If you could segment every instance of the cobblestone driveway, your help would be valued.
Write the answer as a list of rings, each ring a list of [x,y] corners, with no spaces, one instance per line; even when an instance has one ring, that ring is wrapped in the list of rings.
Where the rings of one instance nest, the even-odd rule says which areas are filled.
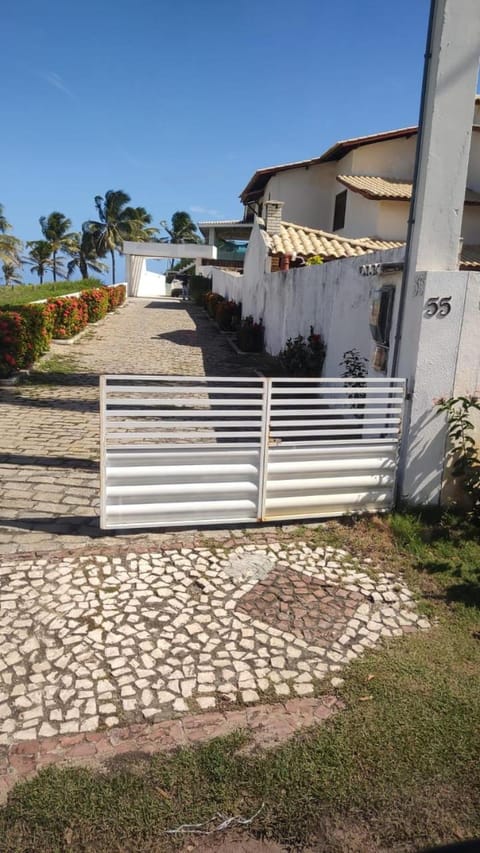
[[[0,554],[84,547],[88,541],[101,535],[98,526],[98,456],[99,444],[98,375],[104,373],[150,373],[204,375],[232,375],[251,372],[246,358],[242,360],[233,354],[225,340],[213,327],[203,310],[186,306],[175,300],[153,300],[137,299],[130,302],[71,346],[53,344],[50,354],[58,358],[75,359],[75,372],[54,384],[25,386],[0,390],[1,419],[0,482]],[[118,543],[118,538],[102,536],[103,544]],[[124,541],[136,541],[139,537],[124,537]]]
[[[306,702],[323,690],[322,681],[338,688],[342,667],[381,640],[430,627],[416,611],[412,597],[401,578],[359,563],[353,555],[289,540],[288,529],[259,527],[256,532],[218,531],[209,534],[214,546],[197,531],[106,536],[98,529],[98,377],[99,373],[147,372],[169,374],[252,375],[252,364],[235,356],[202,311],[172,301],[135,300],[70,347],[55,345],[51,354],[60,359],[75,359],[75,371],[52,384],[35,383],[0,392],[2,419],[0,534],[0,752],[14,756],[18,765],[3,764],[8,785],[14,780],[10,770],[31,772],[33,759],[22,766],[23,750],[36,747],[43,739],[93,737],[95,729],[143,725],[205,711],[274,700]],[[80,752],[90,746],[75,744]]]

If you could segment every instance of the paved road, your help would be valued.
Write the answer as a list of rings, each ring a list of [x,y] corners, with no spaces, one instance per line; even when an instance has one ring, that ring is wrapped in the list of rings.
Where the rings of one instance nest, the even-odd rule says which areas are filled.
[[[203,310],[174,300],[135,299],[113,314],[71,346],[54,344],[49,355],[66,362],[75,361],[75,372],[58,378],[53,384],[34,384],[13,389],[0,389],[1,418],[0,485],[0,554],[77,548],[102,535],[98,527],[98,459],[99,445],[98,378],[101,373],[151,373],[179,375],[251,375],[252,369],[247,358],[240,358],[233,353],[224,338],[214,327]],[[128,541],[148,541],[150,537],[144,535],[122,538]],[[118,537],[101,537],[105,545],[118,543]]]

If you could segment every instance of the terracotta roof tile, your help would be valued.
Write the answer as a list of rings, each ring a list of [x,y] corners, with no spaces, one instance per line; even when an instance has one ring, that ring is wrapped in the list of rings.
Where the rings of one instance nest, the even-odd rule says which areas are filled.
[[[373,238],[348,238],[320,230],[297,225],[293,223],[282,222],[280,233],[275,235],[264,234],[272,254],[295,254],[310,257],[318,254],[325,260],[330,260],[361,255],[370,252],[402,246],[403,242],[384,241]]]
[[[480,271],[480,245],[471,245],[462,247],[460,267],[461,270]]]
[[[399,200],[410,201],[412,192],[412,184],[411,182],[377,176],[339,175],[336,180],[353,191],[359,193],[367,198],[381,200]],[[467,188],[465,198],[466,204],[480,204],[480,194],[472,190]]]
[[[404,181],[373,176],[339,175],[336,179],[346,187],[369,198],[382,199],[387,199],[410,200],[412,191],[412,183]]]

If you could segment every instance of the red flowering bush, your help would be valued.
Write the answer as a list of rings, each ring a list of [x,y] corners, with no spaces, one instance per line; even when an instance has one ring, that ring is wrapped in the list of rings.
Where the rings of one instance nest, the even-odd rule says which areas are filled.
[[[215,318],[220,327],[224,331],[234,331],[235,328],[239,326],[241,313],[241,309],[238,303],[232,300],[219,301],[216,305]]]
[[[115,286],[111,286],[105,287],[108,297],[108,311],[112,311],[116,308],[120,306],[125,302],[126,296],[126,285],[117,285]]]
[[[98,321],[107,315],[109,304],[109,298],[106,288],[97,288],[89,290],[82,291],[80,299],[85,305],[87,310],[88,322],[93,323]]]
[[[212,292],[208,292],[205,297],[205,306],[208,313],[212,318],[215,318],[218,303],[224,301],[224,297],[218,293]]]
[[[53,305],[55,310],[53,332],[53,337],[63,339],[69,338],[77,334],[85,328],[88,322],[88,309],[86,304],[81,297],[67,297],[48,300],[47,305]]]
[[[29,366],[32,362],[28,338],[27,325],[25,320],[18,311],[6,311],[2,310],[0,313],[0,376],[10,376],[15,370]]]
[[[14,305],[6,305],[2,306],[2,311],[12,312],[21,315],[24,320],[28,342],[28,351],[30,363],[34,362],[43,354],[48,351],[52,336],[54,326],[55,312],[54,307],[45,303],[30,303],[32,304]]]
[[[243,319],[237,334],[237,341],[240,349],[245,352],[262,352],[264,344],[264,333],[265,331],[262,319],[258,322],[255,322],[252,315],[250,315]]]
[[[326,352],[326,347],[321,335],[314,332],[313,326],[311,326],[309,335],[306,339],[301,334],[294,339],[289,338],[286,343],[285,347],[279,354],[279,360],[287,376],[297,377],[313,377],[320,376],[325,358]]]

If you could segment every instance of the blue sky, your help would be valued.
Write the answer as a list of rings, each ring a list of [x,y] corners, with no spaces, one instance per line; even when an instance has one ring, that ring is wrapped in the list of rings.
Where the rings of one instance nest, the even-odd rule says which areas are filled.
[[[145,0],[136,4],[122,0],[86,0],[81,4],[56,1],[18,0],[3,17],[1,54],[2,108],[0,199],[17,235],[26,240],[41,237],[37,218],[59,209],[72,219],[75,229],[94,214],[93,197],[110,189],[125,189],[134,204],[146,206],[157,224],[178,209],[187,209],[195,220],[237,217],[241,212],[238,195],[256,168],[316,156],[339,139],[417,123],[429,0],[348,0],[335,4],[317,0],[240,0],[233,4],[217,0],[172,2]]]

